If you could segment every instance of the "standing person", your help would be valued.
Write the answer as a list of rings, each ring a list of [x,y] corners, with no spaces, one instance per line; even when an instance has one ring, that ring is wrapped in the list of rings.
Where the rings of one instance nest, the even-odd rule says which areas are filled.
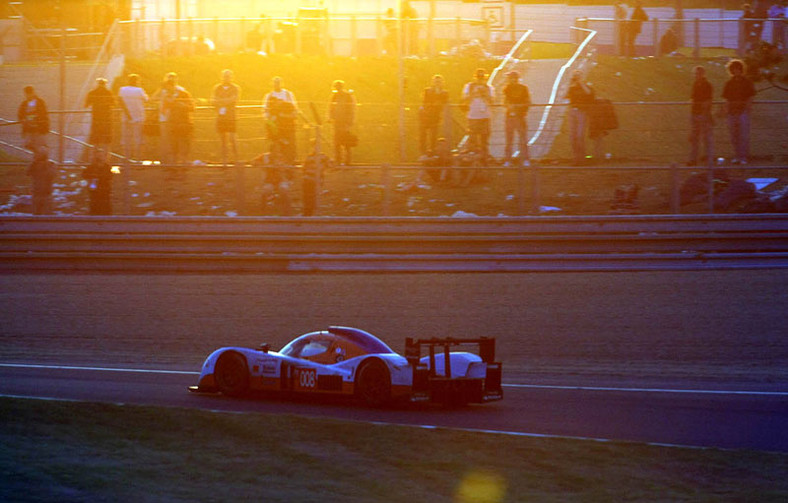
[[[128,159],[137,160],[141,159],[141,155],[143,136],[143,126],[145,119],[145,106],[148,101],[148,96],[144,90],[140,85],[140,76],[136,74],[130,74],[127,78],[127,85],[120,88],[118,95],[120,104],[124,111],[123,118],[122,135],[125,155]]]
[[[329,121],[333,123],[334,127],[334,133],[335,163],[338,165],[350,165],[351,161],[351,148],[356,146],[358,140],[352,130],[354,124],[355,118],[356,99],[352,90],[345,90],[345,83],[341,80],[335,80],[332,85],[333,89],[329,109]]]
[[[772,23],[772,40],[777,49],[785,51],[786,47],[786,39],[785,35],[786,31],[786,15],[788,12],[786,11],[785,0],[781,0],[774,3],[769,9],[767,14],[768,18],[774,20]]]
[[[706,77],[705,68],[697,65],[694,69],[695,79],[693,83],[691,95],[691,130],[689,138],[691,149],[687,166],[694,166],[698,163],[701,140],[704,144],[707,162],[710,166],[714,159],[713,146],[713,122],[712,113],[713,87]]]
[[[519,153],[520,162],[525,166],[530,166],[527,131],[527,115],[531,100],[529,89],[526,85],[519,83],[519,72],[513,71],[507,75],[508,80],[503,92],[506,112],[505,125],[505,152],[506,166],[511,165],[512,153],[512,146],[515,133],[518,137]]]
[[[403,49],[407,55],[417,55],[419,45],[418,34],[419,36],[418,14],[415,8],[411,5],[409,0],[402,0],[400,8],[400,15],[406,40],[403,44]]]
[[[47,215],[52,214],[52,203],[51,196],[53,189],[53,184],[56,173],[56,169],[53,162],[48,159],[48,148],[43,145],[38,145],[33,148],[33,160],[26,172],[32,179],[32,191],[33,213],[37,215]]]
[[[615,53],[619,55],[625,55],[624,52],[626,45],[627,27],[628,25],[626,8],[624,2],[617,2],[614,6],[614,17],[615,21],[614,30],[616,47],[615,48]]]
[[[588,123],[588,116],[589,108],[594,104],[595,96],[593,89],[588,83],[583,80],[582,75],[579,71],[575,71],[572,75],[569,88],[566,95],[569,100],[570,105],[569,116],[569,132],[573,155],[573,164],[579,165],[585,162],[585,139]]]
[[[726,66],[730,77],[724,86],[722,96],[726,101],[724,110],[727,120],[732,144],[735,152],[735,156],[732,162],[744,164],[748,163],[749,152],[750,116],[752,100],[756,92],[753,82],[745,75],[745,67],[744,62],[738,59],[733,59]]]
[[[635,5],[629,20],[626,24],[627,29],[626,38],[626,46],[625,55],[630,56],[636,56],[636,47],[635,43],[637,38],[641,31],[643,22],[648,21],[648,16],[642,6],[642,4],[639,0]]]
[[[22,126],[22,134],[25,148],[35,151],[36,147],[46,145],[46,136],[49,131],[50,123],[46,104],[44,100],[38,96],[32,86],[25,86],[24,91],[25,97],[18,109],[18,119]]]
[[[222,163],[226,166],[228,157],[228,149],[230,150],[232,163],[236,163],[237,157],[236,124],[236,106],[240,98],[240,88],[237,84],[233,83],[233,72],[228,69],[223,71],[221,77],[222,81],[213,88],[212,97],[212,103],[216,109],[217,117],[216,126],[221,142],[221,147]]]
[[[174,162],[173,151],[173,140],[171,136],[170,118],[171,106],[177,93],[178,89],[184,89],[177,84],[178,78],[177,74],[173,72],[169,72],[165,77],[160,89],[154,93],[152,99],[158,102],[159,108],[160,136],[160,153],[162,163],[167,164]]]
[[[187,90],[177,85],[168,106],[168,117],[169,135],[171,140],[172,154],[172,158],[176,164],[185,164],[190,161],[191,139],[192,141],[194,127],[193,120],[193,113],[195,108],[194,101],[191,94]]]
[[[96,78],[96,87],[87,94],[84,104],[85,108],[91,108],[91,125],[89,141],[94,147],[109,151],[113,139],[112,112],[116,102],[115,96],[107,87],[108,79],[100,78]]]
[[[388,8],[383,21],[383,26],[385,30],[383,49],[384,53],[389,56],[396,56],[399,52],[399,38],[398,21],[395,12],[393,8]]]
[[[489,145],[491,110],[493,99],[493,88],[486,83],[487,75],[484,69],[476,69],[474,80],[465,85],[463,91],[463,102],[468,108],[467,116],[468,124],[468,133],[472,149],[481,157],[481,165],[486,166],[489,150]]]
[[[285,163],[291,166],[295,164],[296,156],[296,120],[298,113],[297,102],[292,92],[282,87],[282,78],[277,76],[272,79],[273,89],[263,99],[263,112],[270,138],[272,143],[271,150],[272,155],[280,157]]]
[[[89,215],[112,215],[112,210],[111,198],[112,180],[111,167],[108,158],[108,152],[100,148],[96,148],[93,152],[92,160],[83,173],[83,177],[89,182]]]
[[[437,74],[432,77],[431,85],[423,90],[422,97],[422,103],[419,112],[420,134],[420,146],[422,155],[425,155],[435,150],[436,141],[439,136],[439,130],[448,100],[448,93],[444,88],[444,80],[441,75]]]

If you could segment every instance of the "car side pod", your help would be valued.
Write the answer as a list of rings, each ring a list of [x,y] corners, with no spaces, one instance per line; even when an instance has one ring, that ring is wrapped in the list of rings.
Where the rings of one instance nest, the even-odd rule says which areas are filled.
[[[495,339],[483,337],[474,339],[468,338],[456,338],[406,339],[405,356],[413,370],[412,401],[428,401],[450,404],[481,403],[503,399],[503,393],[501,384],[502,364],[495,361]],[[452,370],[451,348],[475,344],[478,348],[478,357],[482,360],[468,365],[464,375],[453,375]],[[422,361],[422,346],[427,346],[429,358],[426,364]],[[438,360],[442,360],[443,376],[438,373]],[[436,348],[443,350],[442,358],[436,356]]]

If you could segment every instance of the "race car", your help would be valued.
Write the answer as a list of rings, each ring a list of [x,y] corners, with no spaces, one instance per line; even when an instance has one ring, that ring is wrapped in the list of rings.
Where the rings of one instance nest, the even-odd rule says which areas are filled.
[[[320,395],[340,395],[355,396],[375,408],[397,401],[422,401],[456,405],[487,402],[502,399],[501,362],[495,362],[495,338],[464,339],[452,338],[406,339],[405,356],[399,355],[377,337],[363,330],[349,327],[331,326],[326,330],[307,333],[294,339],[278,352],[272,351],[266,343],[256,349],[239,347],[225,347],[212,352],[204,362],[198,384],[189,388],[192,392],[219,393],[232,397],[240,397],[256,391],[268,391]],[[459,346],[476,346],[478,353],[450,350]],[[421,355],[423,347],[429,353],[425,356]]]

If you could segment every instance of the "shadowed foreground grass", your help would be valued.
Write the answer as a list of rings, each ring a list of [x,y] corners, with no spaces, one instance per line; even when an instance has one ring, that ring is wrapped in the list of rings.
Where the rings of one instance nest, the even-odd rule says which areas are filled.
[[[685,501],[784,501],[788,495],[788,458],[786,454],[654,446],[626,443],[518,437],[447,430],[432,430],[303,418],[128,406],[4,399],[0,400],[0,499],[6,501],[213,501],[241,500],[268,501],[461,501]]]

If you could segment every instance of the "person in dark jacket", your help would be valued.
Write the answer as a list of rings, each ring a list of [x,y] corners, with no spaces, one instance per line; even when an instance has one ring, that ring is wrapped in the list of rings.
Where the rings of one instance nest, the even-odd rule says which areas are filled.
[[[643,22],[648,21],[648,16],[642,6],[641,2],[636,2],[630,18],[626,24],[626,36],[625,43],[626,45],[624,54],[628,56],[636,56],[636,40],[641,31]]]
[[[519,162],[525,166],[530,166],[530,159],[528,149],[527,120],[527,115],[531,102],[530,92],[528,86],[519,82],[519,72],[513,71],[507,75],[507,83],[503,90],[506,117],[505,122],[505,162],[507,166],[511,164],[512,160],[514,137],[516,133],[518,141]]]
[[[726,65],[730,78],[724,85],[722,96],[726,101],[724,110],[727,118],[731,141],[735,151],[734,164],[740,163],[745,165],[748,161],[749,154],[750,115],[752,100],[756,92],[753,82],[745,75],[746,68],[744,62],[738,59],[733,59]]]
[[[53,162],[48,159],[48,150],[46,146],[40,145],[34,148],[34,157],[26,172],[32,179],[32,191],[33,213],[37,215],[47,215],[52,214],[52,202],[51,197],[53,190],[53,184],[56,174],[56,169]]]
[[[706,77],[705,67],[696,66],[694,70],[695,75],[691,95],[691,130],[689,138],[691,146],[690,156],[687,165],[692,166],[697,165],[701,140],[705,145],[707,162],[711,163],[713,159],[713,120],[711,111],[713,98],[713,87]]]
[[[34,151],[37,147],[46,145],[46,136],[49,131],[50,125],[46,103],[43,99],[38,96],[32,86],[25,86],[24,91],[25,97],[18,109],[18,120],[22,126],[22,134],[24,142],[24,147]]]
[[[444,88],[444,79],[441,75],[437,74],[432,77],[431,85],[425,88],[422,94],[422,102],[419,112],[420,138],[420,146],[422,155],[426,155],[429,152],[435,150],[436,143],[439,136],[439,130],[448,101],[448,93]]]
[[[112,189],[112,174],[107,151],[100,149],[93,150],[92,162],[85,169],[82,176],[88,181],[89,199],[89,215],[112,215],[111,195]]]
[[[91,125],[89,142],[96,147],[108,151],[113,139],[112,114],[113,109],[116,104],[116,99],[112,92],[108,89],[107,85],[108,81],[103,78],[96,78],[96,87],[87,94],[84,106],[91,109]]]
[[[334,125],[334,137],[335,157],[334,161],[338,165],[342,164],[346,165],[350,165],[351,159],[351,149],[357,145],[358,139],[353,132],[352,129],[355,119],[355,113],[356,101],[352,90],[344,90],[345,84],[343,80],[336,80],[333,84],[333,90],[330,102],[329,119]],[[344,158],[342,154],[344,150]]]
[[[587,133],[589,112],[595,101],[595,94],[593,88],[583,80],[582,72],[576,71],[572,75],[569,88],[566,96],[569,101],[569,131],[573,157],[573,164],[578,165],[585,163],[585,138]]]

